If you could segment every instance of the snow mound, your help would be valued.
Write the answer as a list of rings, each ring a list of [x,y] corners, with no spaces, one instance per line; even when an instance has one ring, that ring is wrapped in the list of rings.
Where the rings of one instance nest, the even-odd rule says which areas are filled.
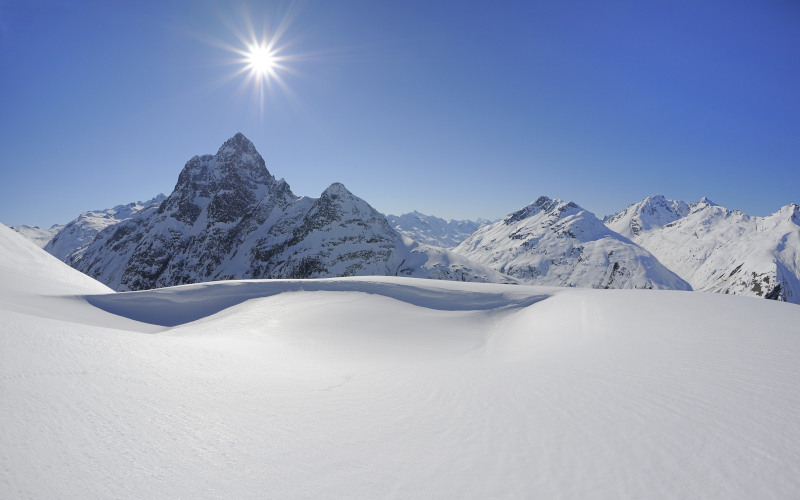
[[[44,316],[45,297],[28,296],[28,308],[22,312],[0,300],[0,497],[246,497],[265,492],[277,497],[397,497],[696,498],[792,498],[800,488],[800,392],[800,307],[750,298],[666,291],[568,289],[378,277],[317,280],[231,281],[73,298],[69,317]]]

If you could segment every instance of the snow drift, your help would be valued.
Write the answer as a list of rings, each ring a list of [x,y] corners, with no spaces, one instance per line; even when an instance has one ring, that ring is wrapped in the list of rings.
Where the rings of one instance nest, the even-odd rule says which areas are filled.
[[[800,489],[800,306],[750,298],[672,291],[547,288],[390,277],[218,282],[113,294],[4,228],[0,229],[0,497],[347,497],[742,498],[794,498]]]

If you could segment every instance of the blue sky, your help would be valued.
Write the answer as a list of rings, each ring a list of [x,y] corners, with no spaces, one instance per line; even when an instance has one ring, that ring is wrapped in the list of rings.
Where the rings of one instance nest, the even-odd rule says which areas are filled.
[[[640,2],[330,1],[281,2],[0,0],[0,222],[8,225],[65,223],[84,211],[170,193],[183,166],[193,155],[212,153],[239,130],[253,141],[273,175],[285,178],[297,195],[318,196],[331,182],[341,182],[384,214],[417,210],[447,218],[498,218],[543,195],[572,200],[602,217],[654,193],[693,202],[705,195],[723,206],[763,216],[790,202],[800,203],[800,6],[792,0]],[[240,38],[250,26],[279,36],[283,68],[260,100],[229,47],[245,48]]]

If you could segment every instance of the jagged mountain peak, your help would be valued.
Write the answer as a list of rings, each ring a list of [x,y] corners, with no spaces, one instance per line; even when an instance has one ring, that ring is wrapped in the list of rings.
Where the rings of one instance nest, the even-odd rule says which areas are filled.
[[[337,198],[340,197],[356,197],[343,184],[338,182],[334,182],[327,188],[322,192],[321,197]]]
[[[253,143],[245,136],[241,132],[237,132],[234,136],[227,140],[219,149],[216,156],[221,156],[237,154],[242,154],[259,155]]]

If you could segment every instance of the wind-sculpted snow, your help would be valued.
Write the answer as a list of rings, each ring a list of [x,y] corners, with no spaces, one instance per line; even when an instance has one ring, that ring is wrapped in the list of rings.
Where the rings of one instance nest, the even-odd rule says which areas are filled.
[[[646,250],[609,229],[597,218],[574,203],[541,197],[533,203],[508,216],[504,220],[481,228],[453,250],[474,261],[530,284],[560,286],[602,288],[644,288],[690,290],[689,285],[664,266]]]
[[[791,302],[800,303],[800,210],[797,205],[789,205],[767,217],[755,217],[716,205],[705,198],[691,205],[688,213],[663,226],[652,226],[633,236],[634,241],[653,253],[660,261],[692,285],[695,290],[730,294],[755,296]],[[632,207],[642,206],[646,201]],[[619,216],[613,220],[622,220]]]
[[[152,290],[85,296],[89,303],[108,312],[140,322],[171,327],[202,319],[233,306],[249,300],[296,292],[351,292],[382,296],[420,307],[443,311],[474,311],[497,310],[526,307],[547,297],[545,293],[531,295],[529,290],[515,293],[514,289],[499,289],[492,286],[467,290],[445,286],[433,287],[421,287],[416,279],[400,278],[391,282],[386,282],[378,278],[333,278],[322,280],[241,280],[189,285]]]
[[[20,238],[3,240],[0,256],[16,255],[17,276],[0,282],[0,498],[241,498],[264,495],[279,498],[621,498],[793,498],[800,489],[800,307],[743,297],[664,291],[551,288],[383,277],[316,280],[227,281],[119,294],[73,288],[73,295],[55,296],[37,267],[41,255],[70,272],[66,266]]]

